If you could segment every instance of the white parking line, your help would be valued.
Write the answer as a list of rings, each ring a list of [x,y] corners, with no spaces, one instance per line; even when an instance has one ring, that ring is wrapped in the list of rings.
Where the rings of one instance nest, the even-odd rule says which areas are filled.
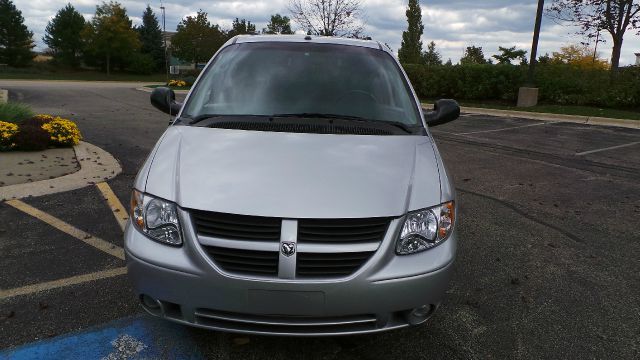
[[[611,150],[627,147],[632,146],[639,144],[640,144],[640,141],[636,142],[634,142],[610,147],[592,150],[583,152],[577,153],[574,155],[580,156]]]
[[[118,267],[118,268],[80,275],[67,278],[20,287],[6,290],[0,290],[0,300],[2,300],[17,296],[26,295],[53,289],[74,285],[96,280],[119,276],[127,273],[127,267]]]
[[[531,124],[513,127],[497,129],[489,130],[476,131],[472,132],[459,133],[455,133],[452,135],[467,135],[483,133],[497,132],[510,130],[524,128],[537,126],[546,125],[552,123],[556,123],[554,122],[541,122],[539,123]]]

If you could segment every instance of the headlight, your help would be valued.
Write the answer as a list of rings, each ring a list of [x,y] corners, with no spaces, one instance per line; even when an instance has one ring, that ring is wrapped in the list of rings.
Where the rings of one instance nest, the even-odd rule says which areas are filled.
[[[136,227],[146,235],[152,239],[162,243],[177,246],[182,245],[181,230],[177,212],[177,208],[174,203],[143,194],[137,190],[133,190],[130,208],[132,223]]]
[[[399,255],[405,255],[417,253],[428,249],[437,245],[448,238],[453,229],[455,217],[455,209],[454,202],[448,202],[432,208],[430,208],[408,213],[402,228],[402,230],[396,246],[396,253]]]

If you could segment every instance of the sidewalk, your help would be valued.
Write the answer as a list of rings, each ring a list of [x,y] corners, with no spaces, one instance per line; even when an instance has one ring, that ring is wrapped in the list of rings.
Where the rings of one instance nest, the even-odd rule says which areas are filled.
[[[117,176],[122,170],[117,160],[109,153],[94,145],[85,142],[81,142],[72,148],[60,149],[49,149],[44,151],[28,153],[24,152],[6,152],[0,153],[0,167],[2,171],[0,175],[0,201],[22,198],[32,196],[39,196],[73,190],[104,181]]]
[[[483,115],[502,117],[510,117],[531,119],[535,120],[576,123],[588,125],[609,126],[622,127],[627,128],[640,129],[640,120],[618,119],[612,118],[594,117],[545,113],[540,113],[524,111],[518,111],[494,109],[470,107],[461,107],[461,112],[466,114]],[[425,103],[420,104],[425,108],[431,108],[433,104]]]
[[[77,161],[73,148],[57,148],[40,151],[34,151],[28,152],[18,151],[4,152],[0,154],[0,187],[5,186],[32,182],[60,177],[78,171],[80,167]]]

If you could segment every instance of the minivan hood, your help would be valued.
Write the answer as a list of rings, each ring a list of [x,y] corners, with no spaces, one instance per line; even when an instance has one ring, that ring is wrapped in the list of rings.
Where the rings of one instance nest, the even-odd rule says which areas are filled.
[[[184,126],[171,126],[163,136],[150,166],[145,189],[147,193],[176,202],[180,207],[236,214],[290,218],[351,218],[400,216],[411,210],[440,204],[440,184],[438,168],[430,138],[426,136],[377,136],[292,133],[216,129]]]

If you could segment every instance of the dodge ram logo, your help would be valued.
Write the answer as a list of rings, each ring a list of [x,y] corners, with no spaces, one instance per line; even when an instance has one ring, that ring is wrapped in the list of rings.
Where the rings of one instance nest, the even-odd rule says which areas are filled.
[[[281,245],[281,252],[284,256],[289,257],[295,254],[296,250],[296,244],[292,242],[282,242]]]

